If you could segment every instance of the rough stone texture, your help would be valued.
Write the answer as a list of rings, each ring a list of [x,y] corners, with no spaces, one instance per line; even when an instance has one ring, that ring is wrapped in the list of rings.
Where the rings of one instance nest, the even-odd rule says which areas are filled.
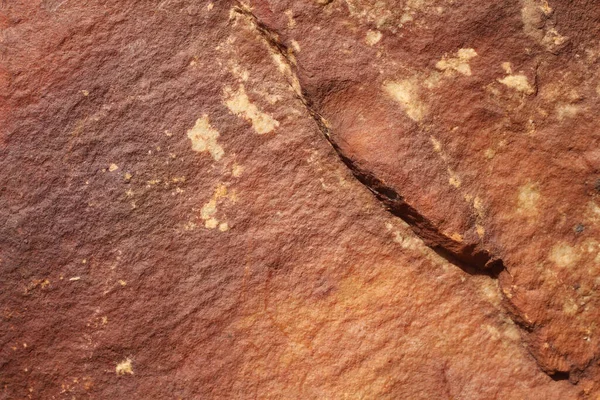
[[[560,399],[597,397],[599,340],[596,334],[598,315],[598,155],[595,115],[598,110],[599,7],[591,2],[465,2],[433,0],[413,1],[259,1],[246,3],[186,1],[43,1],[0,2],[0,165],[0,310],[0,388],[3,398],[369,398]]]

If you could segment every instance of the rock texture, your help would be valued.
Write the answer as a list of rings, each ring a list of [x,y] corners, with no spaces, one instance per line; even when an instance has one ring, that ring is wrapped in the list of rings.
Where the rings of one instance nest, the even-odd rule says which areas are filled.
[[[211,398],[333,398],[596,399],[600,393],[598,321],[600,185],[597,123],[600,8],[592,2],[554,2],[360,1],[88,1],[35,0],[0,3],[0,267],[1,273],[0,398]]]

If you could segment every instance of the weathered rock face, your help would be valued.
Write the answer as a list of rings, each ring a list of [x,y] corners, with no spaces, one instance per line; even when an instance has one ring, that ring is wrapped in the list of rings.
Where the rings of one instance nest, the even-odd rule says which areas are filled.
[[[282,48],[299,49],[289,58],[310,105],[326,120],[323,127],[347,162],[396,214],[403,216],[428,243],[477,268],[501,270],[500,283],[513,318],[529,332],[525,340],[544,371],[573,373],[573,380],[594,378],[600,347],[596,326],[600,316],[598,290],[600,269],[598,185],[600,177],[599,139],[597,115],[600,110],[600,76],[595,72],[599,58],[600,9],[599,5],[528,0],[501,3],[431,1],[413,2],[385,2],[351,1],[309,6],[287,2],[256,2],[256,16],[278,34]]]
[[[4,398],[525,398],[558,399],[598,397],[598,277],[599,161],[595,115],[599,107],[597,64],[600,8],[592,3],[405,1],[308,1],[204,2],[168,0],[160,2],[112,1],[80,3],[57,1],[12,2],[0,8],[1,47],[0,158],[0,303],[2,310],[0,389]]]

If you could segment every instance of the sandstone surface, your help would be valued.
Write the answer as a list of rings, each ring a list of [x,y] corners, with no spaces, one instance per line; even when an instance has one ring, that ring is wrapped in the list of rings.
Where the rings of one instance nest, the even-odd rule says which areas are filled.
[[[600,7],[592,2],[549,1],[465,2],[446,0],[326,1],[99,1],[25,0],[0,3],[0,309],[0,399],[88,398],[191,399],[302,398],[597,399],[600,394],[599,354],[600,155],[598,144]]]

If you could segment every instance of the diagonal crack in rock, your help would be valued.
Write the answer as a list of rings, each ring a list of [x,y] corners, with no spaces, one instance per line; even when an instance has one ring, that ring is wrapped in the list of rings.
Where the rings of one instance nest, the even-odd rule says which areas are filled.
[[[332,147],[340,159],[352,173],[384,206],[391,214],[404,220],[426,245],[448,261],[471,275],[485,275],[497,280],[501,273],[510,275],[501,258],[477,244],[464,244],[444,234],[434,222],[407,201],[403,195],[369,171],[363,168],[343,151],[332,135],[332,129],[329,123],[316,108],[309,95],[303,88],[297,74],[297,65],[290,55],[287,47],[280,39],[280,35],[261,21],[245,4],[238,2],[232,11],[246,17],[257,31],[278,61],[280,68],[297,97],[302,103],[315,122],[322,134]],[[502,293],[504,310],[514,323],[525,333],[531,332],[534,328],[520,313]],[[570,371],[549,370],[544,368],[537,355],[525,346],[540,368],[554,380],[571,380]]]

